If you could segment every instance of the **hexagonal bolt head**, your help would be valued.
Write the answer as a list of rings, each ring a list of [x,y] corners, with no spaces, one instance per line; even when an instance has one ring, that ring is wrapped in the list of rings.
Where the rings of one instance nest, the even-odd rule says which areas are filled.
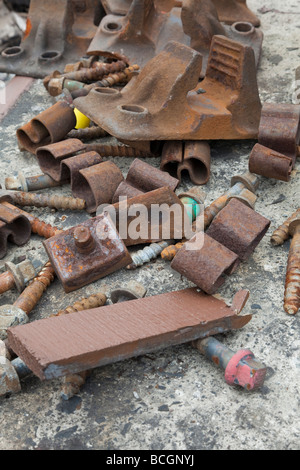
[[[265,365],[255,360],[253,353],[249,350],[240,350],[230,359],[225,370],[225,381],[230,385],[238,385],[249,391],[256,389],[262,386],[264,382],[267,370]]]
[[[34,267],[31,262],[32,261],[26,260],[16,265],[15,264],[10,262],[6,262],[5,265],[6,270],[12,273],[14,277],[15,285],[19,292],[22,292],[24,289],[26,284],[36,276],[36,272]]]
[[[7,337],[7,329],[11,327],[27,323],[28,321],[28,317],[26,313],[21,309],[12,305],[5,305],[0,307],[0,339],[4,341]]]
[[[19,378],[17,373],[15,369],[11,363],[8,359],[4,357],[0,357],[0,396],[3,396],[14,393],[17,393],[21,391],[21,386]]]
[[[62,78],[53,78],[49,81],[48,86],[48,91],[51,96],[57,96],[61,94],[63,89],[64,80],[63,76]]]
[[[127,285],[126,287],[115,289],[110,293],[111,300],[114,304],[120,302],[128,300],[132,300],[145,297],[147,290],[143,285],[135,281],[130,281]]]

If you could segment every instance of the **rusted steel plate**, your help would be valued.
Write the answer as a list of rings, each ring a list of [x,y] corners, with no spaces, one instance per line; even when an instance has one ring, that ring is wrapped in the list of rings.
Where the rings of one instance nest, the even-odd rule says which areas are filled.
[[[168,187],[163,187],[116,203],[111,206],[104,207],[101,211],[108,211],[112,210],[112,215],[115,214],[116,226],[126,246],[130,246],[140,244],[172,239],[183,239],[185,231],[185,209],[179,197]],[[158,208],[162,208],[160,214]]]
[[[17,136],[19,147],[21,151],[26,150],[34,154],[38,148],[53,143],[61,141],[76,124],[76,118],[73,110],[65,101],[58,101],[58,102],[35,117],[29,122],[17,130]]]
[[[83,152],[86,146],[78,139],[67,139],[45,146],[41,146],[37,149],[36,154],[37,159],[40,167],[42,171],[56,181],[60,182],[66,179],[62,173],[61,165],[61,161],[70,157],[74,155],[79,152]]]
[[[217,215],[212,222],[206,233],[220,243],[238,255],[239,259],[243,261],[248,259],[266,233],[270,225],[270,221],[237,199],[233,198]]]
[[[99,0],[51,0],[31,0],[27,23],[27,28],[20,45],[7,48],[3,51],[0,60],[0,71],[38,78],[43,78],[51,73],[54,67],[63,70],[66,64],[78,61],[80,57],[84,56],[89,45],[96,31],[104,12],[101,12]]]
[[[300,105],[285,103],[265,103],[262,108],[261,119],[259,127],[258,142],[262,145],[292,158],[294,168],[298,152],[298,148],[300,137]]]
[[[178,43],[172,42],[167,45],[164,51],[149,62],[137,77],[133,77],[129,84],[120,91],[102,88],[96,88],[85,97],[77,98],[74,102],[77,108],[109,133],[120,140],[135,141],[187,140],[248,139],[257,138],[261,109],[254,63],[254,55],[252,50],[222,36],[214,36],[205,79],[199,84],[198,80],[202,62],[201,55],[194,50]]]
[[[282,154],[266,147],[260,144],[256,144],[253,149],[249,157],[249,171],[252,173],[263,176],[268,178],[272,178],[286,182],[290,181],[293,164],[293,159],[290,157]]]
[[[199,287],[205,292],[209,294],[215,293],[220,286],[225,282],[225,275],[231,274],[237,267],[239,263],[238,256],[233,252],[205,233],[198,233],[187,243],[182,246],[175,256],[171,264],[172,268],[187,278]]]
[[[19,246],[24,245],[30,239],[31,233],[31,225],[29,221],[25,216],[17,214],[8,207],[7,207],[0,203],[0,260],[6,255],[7,251],[7,242],[9,241]]]
[[[103,214],[92,218],[43,242],[52,265],[66,292],[71,292],[112,273],[131,263],[132,260],[126,248],[109,216]]]
[[[93,39],[88,49],[88,54],[120,58],[125,54],[129,61],[142,67],[156,55],[160,53],[169,41],[177,41],[182,44],[189,46],[201,53],[203,57],[201,76],[205,75],[207,60],[213,35],[221,35],[252,47],[255,55],[257,65],[260,58],[263,34],[249,22],[238,22],[231,26],[221,24],[219,20],[217,10],[211,0],[184,0],[181,8],[169,8],[175,2],[168,2],[157,0],[133,0],[126,16],[110,14],[103,18]]]
[[[41,380],[53,378],[102,366],[129,358],[145,354],[219,333],[241,328],[251,320],[251,315],[236,315],[236,311],[217,298],[204,294],[193,288],[115,304],[58,317],[53,317],[8,329],[8,345]],[[248,294],[244,291],[244,297]]]

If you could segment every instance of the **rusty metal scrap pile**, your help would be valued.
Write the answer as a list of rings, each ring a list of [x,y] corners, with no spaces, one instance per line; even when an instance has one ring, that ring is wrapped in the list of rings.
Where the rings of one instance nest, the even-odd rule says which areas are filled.
[[[8,240],[23,246],[34,232],[45,238],[43,243],[50,260],[37,274],[28,260],[16,265],[6,263],[6,272],[0,275],[0,293],[16,287],[21,294],[14,304],[0,307],[0,328],[3,377],[0,387],[2,395],[20,390],[20,380],[33,372],[40,378],[64,377],[62,396],[68,398],[78,392],[92,368],[174,344],[192,342],[204,354],[225,369],[225,381],[251,390],[262,385],[267,370],[248,349],[233,354],[212,338],[214,334],[243,327],[251,316],[235,318],[247,301],[248,293],[243,290],[237,293],[230,308],[212,295],[239,266],[249,258],[268,230],[271,221],[255,210],[256,194],[260,178],[272,178],[289,183],[299,151],[300,125],[300,105],[261,103],[257,81],[257,73],[263,41],[259,20],[248,8],[245,0],[131,0],[62,0],[52,2],[31,0],[26,29],[20,45],[6,48],[0,58],[0,71],[44,79],[44,87],[57,102],[17,130],[18,149],[35,155],[43,174],[26,177],[22,174],[7,177],[0,195],[0,258],[6,257]],[[144,287],[134,283],[111,293],[112,305],[104,306],[107,296],[101,293],[80,301],[48,319],[28,323],[29,316],[44,292],[57,276],[67,294],[123,268],[136,269],[159,256],[171,262],[171,267],[198,287],[147,298]],[[206,201],[203,187],[210,178],[210,141],[253,139],[257,141],[249,157],[249,171],[232,177],[230,188],[225,188],[219,198],[201,210]],[[284,309],[289,314],[296,314],[300,305],[300,208],[272,234],[271,243],[278,246],[292,236],[287,266]],[[65,231],[53,227],[18,207],[28,206],[87,211],[91,216],[88,220]],[[195,232],[189,240],[178,228],[181,216],[171,219],[169,237],[164,236],[164,220],[159,220],[156,227],[151,226],[150,209],[154,204],[179,205],[183,213],[193,206],[188,218]],[[138,238],[120,235],[121,213],[141,204],[148,209],[140,224],[150,229]],[[105,157],[135,157],[125,179],[117,165]],[[70,183],[72,198],[35,191]],[[75,345],[83,321],[91,326],[89,341],[82,339],[79,350],[68,348],[67,343]],[[65,340],[65,349],[55,355],[50,347],[58,330]],[[187,172],[194,187],[184,194],[179,188],[183,171]],[[121,335],[118,339],[105,337],[106,322]],[[160,170],[142,160],[146,157],[160,158]],[[117,213],[117,221],[113,223],[104,206],[111,205]],[[155,309],[162,314],[156,324],[150,313]],[[187,317],[199,311],[203,317],[193,321]],[[130,246],[146,244],[140,251],[131,252]],[[101,138],[109,135],[114,143],[101,143]],[[126,208],[120,200],[121,195],[128,198]],[[127,226],[137,217],[127,216]],[[135,321],[140,326],[139,336],[135,331]],[[43,338],[43,348],[37,338]],[[110,237],[99,237],[108,232]]]

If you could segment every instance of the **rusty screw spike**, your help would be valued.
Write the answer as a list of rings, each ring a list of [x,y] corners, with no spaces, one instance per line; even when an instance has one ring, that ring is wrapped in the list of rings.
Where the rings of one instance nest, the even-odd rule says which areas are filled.
[[[45,207],[54,208],[58,210],[84,210],[86,203],[83,199],[79,199],[71,197],[43,194],[30,193],[15,191],[10,191],[9,194],[12,198],[13,202],[18,205],[23,206]]]
[[[51,316],[59,316],[76,312],[91,309],[105,305],[107,299],[105,294],[103,293],[96,293],[98,294],[94,294],[87,298],[84,298],[80,300],[75,302],[72,306],[70,306],[65,309],[61,310],[54,315]]]
[[[293,315],[297,313],[299,309],[300,305],[300,215],[289,224],[289,234],[293,237],[291,242],[287,266],[284,300],[284,308],[287,314]]]
[[[79,71],[62,74],[61,77],[71,80],[75,80],[80,82],[84,82],[86,83],[96,81],[109,74],[121,71],[125,69],[127,64],[123,61],[117,61],[110,64],[104,63],[99,63],[94,67],[90,68],[80,69]]]
[[[279,227],[274,231],[271,237],[271,243],[276,246],[281,245],[289,238],[289,224],[295,219],[300,216],[300,208],[299,208]]]
[[[91,89],[97,87],[111,87],[119,83],[128,82],[132,77],[133,73],[135,73],[139,70],[139,66],[136,64],[126,68],[122,71],[114,74],[110,74],[104,77],[102,80],[98,81],[94,84],[88,85],[84,87],[87,89]]]
[[[49,261],[33,280],[25,289],[14,303],[13,305],[5,305],[0,307],[0,339],[4,340],[7,336],[7,329],[14,326],[28,322],[28,315],[34,308],[39,301],[45,291],[54,279],[55,273]]]
[[[153,155],[149,152],[142,151],[138,149],[129,146],[121,145],[97,144],[91,144],[86,147],[90,151],[96,151],[100,156],[105,157],[134,157],[132,158],[141,157],[152,157]]]
[[[70,138],[75,138],[81,140],[90,140],[105,137],[109,134],[101,128],[97,126],[92,126],[87,128],[81,129],[74,129],[68,133],[67,137]]]

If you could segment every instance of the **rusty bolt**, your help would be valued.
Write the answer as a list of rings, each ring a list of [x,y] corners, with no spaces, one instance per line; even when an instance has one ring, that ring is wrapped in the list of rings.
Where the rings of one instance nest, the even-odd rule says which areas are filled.
[[[6,262],[5,265],[6,271],[0,275],[0,294],[1,294],[15,287],[17,288],[19,292],[22,292],[26,284],[35,277],[36,273],[34,268],[32,264],[29,260],[25,260],[17,265],[11,262]]]
[[[43,174],[29,177],[25,177],[23,173],[19,172],[17,177],[13,176],[7,177],[5,180],[5,188],[8,190],[21,191],[25,192],[34,191],[47,188],[59,186],[65,183],[63,182],[57,182],[53,180],[50,176]]]
[[[284,302],[284,308],[287,314],[293,315],[297,313],[299,309],[300,305],[300,217],[299,214],[297,218],[290,222],[289,227],[289,234],[293,237],[291,242],[287,266],[285,287]]]
[[[271,237],[271,243],[274,245],[282,245],[289,237],[289,224],[295,219],[300,216],[300,208],[299,208],[279,227],[274,231]]]
[[[142,249],[131,255],[132,263],[125,268],[131,270],[135,269],[157,258],[169,245],[173,243],[173,239],[172,241],[162,241],[157,243],[153,243],[147,246]]]
[[[59,210],[84,210],[86,203],[83,199],[79,199],[71,197],[44,194],[30,193],[15,191],[0,191],[11,196],[13,203],[22,206],[46,207],[53,208]]]
[[[145,297],[147,290],[143,285],[135,281],[130,281],[127,285],[126,287],[118,288],[111,291],[110,296],[111,300],[113,304],[126,301],[137,299]]]
[[[131,157],[135,158],[140,157],[153,157],[154,155],[149,152],[142,151],[133,147],[122,145],[98,144],[91,144],[86,147],[90,151],[96,151],[100,156],[105,157]]]
[[[54,279],[55,273],[49,261],[20,295],[13,305],[5,305],[0,307],[0,339],[4,340],[7,336],[7,329],[20,324],[24,324],[28,322],[28,316],[40,299],[45,291]]]
[[[175,256],[180,249],[181,249],[185,242],[183,241],[179,242],[174,245],[171,245],[163,250],[161,254],[161,258],[165,260],[172,261]]]
[[[95,245],[95,241],[93,237],[89,228],[85,226],[77,226],[74,231],[74,235],[75,243],[77,248],[80,253],[89,253],[94,250]]]
[[[2,356],[0,359],[0,396],[7,396],[13,393],[17,393],[21,391],[21,385],[20,380],[32,374],[32,372],[20,358],[17,358],[12,361]]]
[[[208,337],[208,338],[197,340],[193,344],[200,352],[217,365],[225,370],[225,381],[230,385],[238,385],[249,391],[259,388],[263,385],[267,371],[266,366],[256,360],[253,353],[247,349],[242,349],[235,353],[213,337]]]
[[[101,128],[97,126],[92,126],[87,128],[81,129],[74,129],[69,132],[67,136],[69,139],[73,138],[81,140],[91,140],[105,137],[109,134]]]
[[[52,316],[59,316],[74,313],[80,311],[91,309],[105,305],[107,299],[105,294],[103,293],[96,293],[98,294],[94,294],[87,298],[84,298],[80,300],[75,302],[73,305],[61,310],[54,315]]]

